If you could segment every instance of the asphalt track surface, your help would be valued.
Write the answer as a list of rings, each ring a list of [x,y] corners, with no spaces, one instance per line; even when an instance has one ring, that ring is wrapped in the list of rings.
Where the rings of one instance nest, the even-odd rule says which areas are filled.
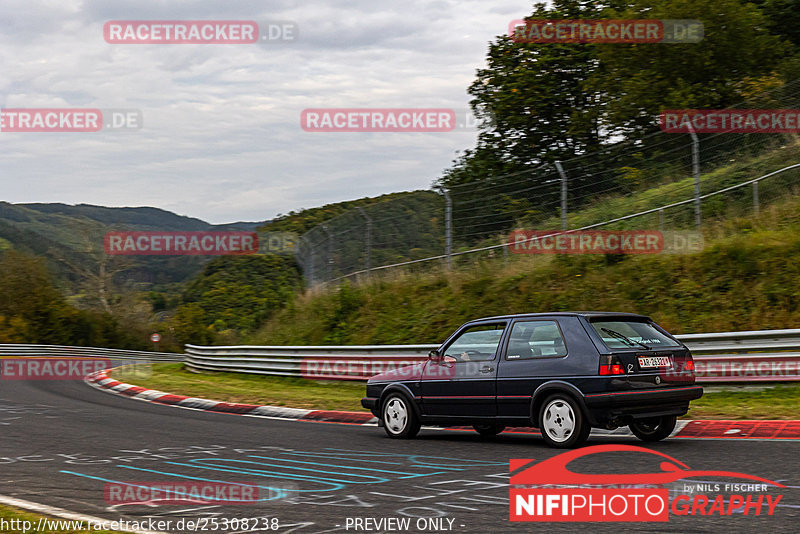
[[[275,533],[397,532],[370,524],[370,530],[352,528],[353,518],[411,518],[409,532],[527,532],[537,530],[572,532],[586,527],[598,532],[794,532],[800,531],[800,441],[671,439],[648,447],[674,457],[695,469],[735,471],[761,476],[790,486],[785,489],[770,488],[769,495],[784,495],[773,515],[671,516],[668,523],[510,523],[508,490],[509,460],[523,458],[541,461],[561,452],[547,447],[537,435],[505,433],[488,440],[468,431],[424,429],[413,441],[390,440],[375,426],[302,422],[203,412],[141,402],[96,390],[81,381],[0,381],[0,494],[110,520],[204,520],[205,530],[172,527],[171,532],[252,532],[255,528],[221,528],[222,519],[249,518],[251,525],[276,518],[280,526]],[[214,480],[261,485],[261,502],[238,505],[141,503],[112,506],[103,500],[106,482]],[[654,455],[613,453],[602,458],[587,457],[570,466],[586,473],[644,473],[661,471]],[[645,445],[634,438],[594,438],[589,444],[614,443]],[[279,494],[266,488],[286,488],[289,496],[268,500]],[[709,482],[742,482],[738,480],[714,479]],[[427,523],[424,518],[437,518],[440,522]]]

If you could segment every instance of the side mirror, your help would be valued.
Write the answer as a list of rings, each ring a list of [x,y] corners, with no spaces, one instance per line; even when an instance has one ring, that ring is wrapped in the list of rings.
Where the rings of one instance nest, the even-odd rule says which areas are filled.
[[[441,356],[438,350],[431,350],[428,355],[428,359],[432,361],[437,361],[439,360]]]

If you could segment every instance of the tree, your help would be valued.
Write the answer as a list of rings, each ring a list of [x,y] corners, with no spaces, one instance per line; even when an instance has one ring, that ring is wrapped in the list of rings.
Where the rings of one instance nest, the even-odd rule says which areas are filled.
[[[800,47],[800,2],[797,0],[755,0],[752,3],[759,7],[768,18],[768,26],[773,34],[785,37],[795,45]]]
[[[12,250],[0,253],[0,342],[9,343],[59,344],[68,345],[139,349],[146,348],[146,340],[141,331],[143,327],[128,320],[123,329],[111,314],[81,310],[70,305],[54,284],[42,258],[34,257]]]
[[[205,327],[214,325],[214,331],[231,330],[247,332],[259,326],[276,310],[288,302],[301,287],[301,278],[293,259],[276,255],[254,255],[250,256],[228,256],[217,258],[207,264],[202,274],[189,284],[183,294],[184,305],[178,308],[177,318],[194,327],[201,321]]]
[[[174,330],[176,340],[180,345],[191,344],[205,345],[213,342],[214,338],[214,331],[206,325],[207,321],[203,309],[196,303],[190,303],[180,306],[177,310],[175,314],[170,320],[170,324]]]
[[[665,109],[717,108],[735,105],[761,91],[781,85],[779,71],[792,47],[769,31],[769,20],[756,6],[736,0],[629,0],[605,2],[556,1],[551,8],[538,3],[529,19],[699,19],[705,24],[704,40],[698,44],[615,44],[525,43],[502,36],[489,45],[486,68],[479,70],[475,81],[470,87],[471,105],[477,115],[491,114],[493,121],[483,125],[475,148],[467,151],[445,172],[436,185],[449,191],[453,200],[456,235],[473,242],[523,222],[559,215],[560,177],[552,163],[563,160],[569,182],[571,208],[590,203],[606,191],[629,192],[634,182],[627,178],[641,172],[641,163],[646,161],[648,174],[682,174],[681,149],[688,153],[688,141],[678,136],[647,137],[658,130],[659,114]]]
[[[50,342],[59,342],[70,337],[69,327],[65,323],[68,307],[62,295],[53,285],[50,276],[42,260],[11,250],[6,250],[0,258],[0,311],[6,332],[11,332],[21,342],[43,343]]]
[[[750,83],[755,79],[777,75],[776,70],[792,47],[768,32],[769,21],[757,7],[737,0],[635,0],[625,9],[611,13],[614,18],[697,19],[703,22],[705,36],[700,43],[635,45],[627,44],[609,44],[597,48],[597,57],[604,68],[594,73],[588,85],[609,95],[602,118],[608,129],[625,132],[628,137],[637,137],[656,130],[659,114],[665,109],[718,109],[739,104],[750,96]]]

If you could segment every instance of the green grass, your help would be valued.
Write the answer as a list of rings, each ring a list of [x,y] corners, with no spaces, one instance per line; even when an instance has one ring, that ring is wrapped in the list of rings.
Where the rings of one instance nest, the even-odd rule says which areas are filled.
[[[82,534],[86,533],[109,534],[116,531],[101,530],[91,530],[87,529],[81,530],[57,530],[53,529],[35,530],[37,527],[42,516],[37,515],[21,511],[15,508],[0,505],[0,524],[5,521],[9,527],[19,525],[18,521],[22,522],[27,521],[32,525],[32,529],[27,532],[35,532],[43,534]],[[18,534],[23,532],[21,525],[20,528],[10,529],[0,528],[0,534]],[[51,522],[68,521],[70,520],[57,519],[53,519],[48,518]],[[15,524],[10,522],[15,520]],[[88,526],[85,522],[83,525]]]
[[[334,290],[306,292],[270,319],[259,331],[242,341],[246,344],[260,345],[397,344],[439,343],[462,323],[475,318],[514,313],[595,310],[634,312],[648,315],[674,334],[684,333],[793,328],[800,326],[800,220],[771,230],[761,227],[761,220],[726,221],[730,227],[739,226],[733,235],[706,240],[706,248],[700,253],[681,255],[589,256],[558,256],[545,259],[532,257],[509,263],[506,267],[488,262],[474,264],[471,269],[448,273],[434,270],[428,274],[403,275],[356,285],[345,284]],[[800,196],[785,213],[789,217],[799,218]],[[782,212],[777,207],[762,216],[777,219]]]
[[[716,388],[706,393],[701,399],[691,402],[690,412],[684,418],[695,419],[800,419],[800,384],[785,384],[756,389],[736,387],[727,387],[720,391]]]
[[[263,405],[285,406],[294,408],[363,411],[359,400],[365,395],[365,385],[361,382],[326,382],[290,377],[277,377],[258,375],[231,373],[196,373],[188,371],[180,364],[154,364],[149,378],[140,372],[133,377],[120,370],[112,374],[114,378],[132,383],[139,386],[187,396],[230,402]]]
[[[220,401],[314,409],[364,411],[360,404],[360,399],[364,394],[364,384],[360,382],[323,382],[285,377],[275,377],[230,373],[195,373],[185,370],[182,364],[153,364],[152,375],[148,377],[141,373],[131,375],[119,370],[112,374],[116,379],[142,386],[171,393]],[[685,418],[700,419],[800,419],[800,383],[742,389],[735,386],[721,388],[714,385],[700,400],[691,402],[691,410]]]

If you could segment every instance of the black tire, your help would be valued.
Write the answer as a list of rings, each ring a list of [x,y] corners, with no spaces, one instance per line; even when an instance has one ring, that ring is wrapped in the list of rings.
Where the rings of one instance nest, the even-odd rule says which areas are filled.
[[[538,420],[541,433],[543,438],[548,445],[557,448],[572,448],[581,444],[587,439],[591,429],[576,401],[570,396],[566,394],[554,394],[546,399],[540,408]]]
[[[643,441],[650,442],[659,441],[669,437],[676,425],[677,420],[677,416],[664,416],[660,417],[637,420],[629,425],[631,432],[638,438]]]
[[[489,423],[483,423],[479,424],[473,425],[473,428],[483,437],[491,437],[495,436],[499,434],[504,430],[506,426]]]
[[[410,439],[416,436],[420,429],[420,423],[408,398],[404,395],[400,393],[390,393],[382,404],[381,411],[381,417],[384,428],[388,436],[394,439]]]

